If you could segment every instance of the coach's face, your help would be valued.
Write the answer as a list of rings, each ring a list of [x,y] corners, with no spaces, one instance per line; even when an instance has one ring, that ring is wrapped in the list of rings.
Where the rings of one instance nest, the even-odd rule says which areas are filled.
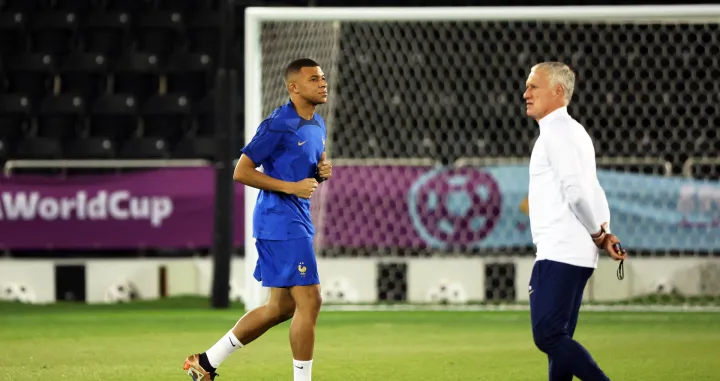
[[[313,105],[322,104],[326,103],[328,96],[327,83],[325,75],[320,67],[303,67],[300,71],[290,83],[290,91],[298,95]]]
[[[551,86],[549,74],[545,69],[537,69],[531,71],[526,82],[526,90],[523,96],[526,101],[526,114],[536,120],[539,120],[562,105],[562,91],[561,86]]]

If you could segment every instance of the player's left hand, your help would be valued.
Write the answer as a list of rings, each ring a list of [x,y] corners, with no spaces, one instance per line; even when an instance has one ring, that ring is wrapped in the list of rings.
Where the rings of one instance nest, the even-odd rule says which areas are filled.
[[[331,161],[326,159],[326,152],[322,152],[321,158],[318,164],[318,175],[324,179],[326,180],[330,178],[332,174],[332,166]]]

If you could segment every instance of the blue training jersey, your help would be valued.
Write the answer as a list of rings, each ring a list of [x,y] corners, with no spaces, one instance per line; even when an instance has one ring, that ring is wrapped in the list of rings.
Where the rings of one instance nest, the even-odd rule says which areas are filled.
[[[265,174],[280,180],[295,182],[316,176],[318,163],[325,148],[326,132],[325,122],[320,115],[315,114],[311,120],[301,119],[291,101],[275,110],[259,126],[253,139],[242,149],[242,153],[249,157],[257,166],[262,166]],[[314,236],[314,229],[310,214],[310,200],[279,192],[260,190],[253,216],[253,238],[270,240],[287,240]]]

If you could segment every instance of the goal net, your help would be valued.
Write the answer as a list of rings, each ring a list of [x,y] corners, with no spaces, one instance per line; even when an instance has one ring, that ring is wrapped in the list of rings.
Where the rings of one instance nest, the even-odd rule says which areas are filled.
[[[290,60],[309,56],[321,64],[330,84],[330,102],[318,108],[328,125],[328,153],[334,164],[333,178],[320,186],[312,201],[318,260],[326,303],[376,303],[380,302],[480,304],[498,302],[523,305],[528,299],[527,285],[534,258],[526,203],[529,155],[538,132],[535,122],[524,115],[523,92],[530,67],[541,61],[563,61],[576,72],[576,89],[568,111],[585,126],[595,143],[600,180],[608,196],[612,214],[611,225],[630,253],[623,281],[616,278],[617,263],[602,257],[584,295],[588,304],[615,304],[716,306],[720,300],[720,194],[718,163],[720,115],[720,6],[657,7],[325,9],[248,8],[246,15],[246,139],[252,137],[260,120],[288,99],[280,74]],[[259,285],[250,277],[255,261],[254,241],[248,235],[246,246],[248,299],[258,296]],[[248,191],[245,212],[250,217],[256,193]]]

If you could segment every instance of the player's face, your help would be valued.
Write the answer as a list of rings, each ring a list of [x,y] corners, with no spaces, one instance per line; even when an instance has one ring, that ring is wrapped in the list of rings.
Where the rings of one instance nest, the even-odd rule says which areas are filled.
[[[526,82],[526,90],[523,96],[526,101],[526,114],[536,120],[541,119],[555,109],[562,105],[562,95],[557,86],[551,86],[549,75],[544,69],[537,69],[531,71]]]
[[[325,75],[320,67],[303,67],[298,75],[295,82],[296,86],[296,92],[305,100],[314,105],[327,103],[328,95],[327,83]]]

